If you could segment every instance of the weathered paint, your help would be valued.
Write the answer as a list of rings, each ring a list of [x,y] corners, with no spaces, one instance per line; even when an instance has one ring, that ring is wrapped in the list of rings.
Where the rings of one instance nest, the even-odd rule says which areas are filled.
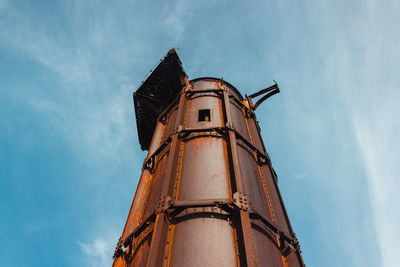
[[[277,185],[277,180],[261,137],[251,98],[243,99],[237,89],[223,80],[212,78],[201,78],[188,82],[186,77],[180,80],[186,81],[178,98],[165,111],[157,122],[130,212],[116,252],[113,266],[271,266],[291,267],[304,266],[297,240],[290,225]],[[210,109],[210,121],[199,121],[199,110]]]

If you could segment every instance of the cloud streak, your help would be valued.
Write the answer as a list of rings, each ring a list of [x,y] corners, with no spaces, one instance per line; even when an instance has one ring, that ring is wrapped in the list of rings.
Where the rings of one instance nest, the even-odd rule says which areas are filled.
[[[2,41],[20,53],[42,64],[62,77],[67,81],[92,82],[91,74],[86,57],[78,49],[74,49],[73,45],[64,31],[55,25],[49,26],[40,21],[35,20],[22,14],[14,7],[6,4],[1,13],[2,18],[0,21],[0,37]]]
[[[378,246],[382,255],[382,267],[392,267],[399,252],[393,237],[399,236],[399,212],[393,208],[399,206],[398,189],[399,136],[397,101],[400,97],[397,92],[400,54],[397,50],[400,45],[396,26],[398,5],[369,1],[365,7],[362,1],[312,2],[247,3],[216,1],[201,2],[179,1],[150,5],[142,1],[121,1],[114,3],[107,1],[65,1],[54,9],[34,6],[27,8],[4,0],[0,0],[0,48],[43,69],[40,75],[53,77],[53,82],[29,80],[34,85],[28,90],[11,87],[6,89],[20,101],[13,106],[25,106],[44,137],[36,143],[41,147],[48,135],[57,135],[65,147],[72,150],[76,161],[85,164],[69,166],[71,159],[66,154],[60,166],[73,169],[72,180],[67,182],[85,220],[84,229],[75,229],[71,241],[79,251],[78,265],[109,265],[113,249],[130,204],[143,158],[138,149],[131,94],[151,67],[173,46],[179,46],[183,64],[191,77],[219,75],[238,87],[244,93],[250,93],[269,84],[268,80],[277,79],[283,92],[257,111],[266,144],[278,173],[283,196],[296,231],[300,230],[299,237],[309,266],[366,265],[376,263]],[[112,232],[110,241],[101,234],[112,224],[119,229]],[[120,165],[130,165],[113,173]],[[363,242],[365,251],[358,249]],[[375,228],[368,224],[373,220]],[[125,175],[125,180],[116,180]]]
[[[78,241],[77,242],[82,252],[86,255],[86,259],[85,260],[86,266],[110,266],[112,261],[111,260],[112,248],[111,244],[101,239],[97,239],[90,243],[85,243]]]
[[[400,158],[399,150],[400,144],[397,137],[400,136],[400,129],[399,124],[394,121],[384,119],[385,115],[377,111],[371,121],[361,120],[355,120],[355,126],[356,132],[364,160],[368,178],[368,186],[374,215],[373,213],[382,260],[382,266],[387,267],[394,267],[398,265],[398,256],[400,252],[400,248],[396,237],[400,237],[400,208],[400,197],[398,193],[400,186],[400,182],[398,176],[400,169],[398,162]]]
[[[400,64],[398,60],[400,56],[398,49],[400,45],[400,37],[396,28],[391,26],[398,19],[394,19],[400,6],[397,2],[389,2],[379,3],[369,0],[365,10],[369,21],[365,21],[363,27],[359,26],[360,31],[356,35],[364,46],[363,66],[359,70],[361,74],[358,86],[359,94],[352,97],[361,99],[352,107],[352,111],[356,135],[361,150],[368,179],[367,181],[378,243],[383,267],[393,267],[398,266],[398,257],[400,250],[397,240],[400,235],[400,196],[397,192],[400,188],[400,181],[398,177],[400,170],[400,143],[399,139],[400,133],[400,121],[398,116],[400,109],[398,102],[400,95],[397,89],[400,82],[398,75],[400,71]],[[352,67],[357,70],[357,65]]]

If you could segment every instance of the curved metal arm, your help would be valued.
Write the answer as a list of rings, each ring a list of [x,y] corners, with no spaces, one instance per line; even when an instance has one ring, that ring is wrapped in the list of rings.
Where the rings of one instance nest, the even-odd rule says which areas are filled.
[[[254,109],[252,110],[256,110],[257,107],[263,102],[270,97],[280,92],[279,87],[275,80],[274,81],[274,85],[271,86],[267,88],[260,90],[260,91],[249,96],[248,97],[251,101],[253,97],[254,98],[263,94],[266,94],[257,101],[252,108]]]

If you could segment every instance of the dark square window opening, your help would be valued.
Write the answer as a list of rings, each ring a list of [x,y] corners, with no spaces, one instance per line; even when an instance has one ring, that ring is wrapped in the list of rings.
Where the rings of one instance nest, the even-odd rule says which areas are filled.
[[[198,117],[198,121],[201,122],[206,122],[211,121],[210,114],[210,109],[201,109],[203,110],[199,110]]]

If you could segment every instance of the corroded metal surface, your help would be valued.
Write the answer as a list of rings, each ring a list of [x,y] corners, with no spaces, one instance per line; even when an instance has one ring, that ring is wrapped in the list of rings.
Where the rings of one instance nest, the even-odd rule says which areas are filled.
[[[151,85],[157,84],[157,95],[171,95],[156,109],[144,111],[136,110],[136,115],[142,125],[138,128],[143,148],[148,149],[148,154],[144,162],[141,176],[126,224],[114,255],[114,266],[256,266],[291,267],[304,266],[298,243],[289,221],[278,189],[276,176],[260,135],[260,130],[254,112],[258,105],[269,96],[279,92],[277,84],[245,98],[230,84],[220,79],[210,78],[199,78],[189,82],[177,58],[168,68],[173,81],[167,81],[168,77],[159,74],[150,76],[151,81],[145,81],[147,95],[151,95]],[[146,123],[140,121],[147,118],[154,120],[150,123],[153,128],[141,132]],[[265,94],[254,106],[252,98]],[[171,83],[174,87],[170,93],[163,93],[159,90],[168,90]],[[146,140],[151,133],[152,138],[149,144]],[[138,114],[138,112],[152,112],[152,114]],[[178,93],[175,86],[180,86]]]

